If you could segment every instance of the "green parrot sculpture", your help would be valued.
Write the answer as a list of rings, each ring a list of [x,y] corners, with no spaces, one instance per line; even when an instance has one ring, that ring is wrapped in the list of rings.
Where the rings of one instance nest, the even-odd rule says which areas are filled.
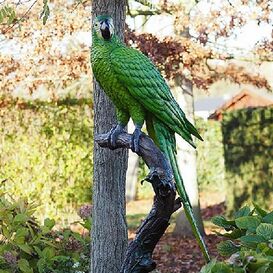
[[[106,15],[102,15],[96,17],[93,23],[92,38],[91,61],[93,73],[97,81],[115,106],[118,124],[110,131],[109,138],[110,144],[114,147],[118,136],[125,128],[130,118],[134,121],[135,127],[132,138],[131,148],[136,154],[139,150],[139,140],[142,133],[141,130],[145,121],[148,134],[169,160],[173,170],[176,187],[183,204],[185,212],[205,259],[208,263],[210,259],[206,246],[197,226],[189,199],[185,189],[176,158],[176,146],[175,133],[178,134],[191,145],[195,147],[192,137],[192,135],[202,140],[196,129],[187,119],[184,113],[175,100],[166,82],[150,59],[136,49],[130,48],[120,41],[115,34],[113,21],[111,17]]]

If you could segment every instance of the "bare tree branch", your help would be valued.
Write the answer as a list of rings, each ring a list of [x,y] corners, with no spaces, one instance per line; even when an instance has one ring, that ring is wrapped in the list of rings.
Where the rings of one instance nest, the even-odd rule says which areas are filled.
[[[3,30],[3,34],[5,34],[12,29],[15,25],[20,24],[20,23],[29,13],[34,6],[38,1],[39,0],[35,0],[23,15],[17,20],[15,20],[15,22],[4,31]]]

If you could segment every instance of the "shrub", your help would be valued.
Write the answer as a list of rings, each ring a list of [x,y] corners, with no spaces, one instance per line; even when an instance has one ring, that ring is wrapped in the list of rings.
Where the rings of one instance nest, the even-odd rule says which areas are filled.
[[[272,185],[273,175],[272,168],[273,170],[273,140],[272,136],[273,132],[273,107],[265,108],[243,109],[225,113],[224,115],[222,128],[223,134],[224,149],[226,173],[225,176],[227,186],[227,212],[230,216],[233,211],[238,209],[245,203],[254,201],[268,209],[272,208],[273,194],[273,189]]]
[[[45,219],[43,225],[39,225],[38,221],[32,216],[36,208],[33,204],[29,204],[25,199],[20,199],[16,201],[9,201],[2,192],[0,199],[0,273],[66,273],[89,272],[89,249],[90,241],[88,233],[79,234],[68,229],[57,231],[54,229],[55,221],[51,219]],[[90,228],[91,220],[90,214],[80,223],[84,226]]]
[[[92,162],[93,131],[92,104],[88,101],[68,100],[57,104],[49,103],[24,103],[10,104],[0,108],[0,181],[6,181],[1,185],[11,195],[17,197],[25,197],[29,200],[34,200],[40,205],[35,212],[42,220],[44,215],[63,222],[69,217],[76,220],[75,210],[83,203],[91,201]]]
[[[225,168],[224,163],[224,153],[222,140],[221,123],[211,120],[206,121],[200,118],[196,120],[196,126],[200,134],[204,140],[203,142],[199,141],[196,141],[197,147],[197,177],[199,186],[201,191],[213,190],[217,189],[223,191],[223,185]]]
[[[272,273],[273,265],[273,211],[268,212],[261,208],[255,203],[253,210],[248,206],[243,207],[235,213],[233,219],[228,220],[223,216],[216,216],[212,218],[212,222],[219,227],[223,228],[226,232],[222,233],[217,234],[228,239],[220,243],[217,247],[218,251],[221,255],[230,258],[225,262],[219,262],[214,260],[202,269],[200,273],[225,273],[240,272],[245,273],[249,272],[254,273]]]

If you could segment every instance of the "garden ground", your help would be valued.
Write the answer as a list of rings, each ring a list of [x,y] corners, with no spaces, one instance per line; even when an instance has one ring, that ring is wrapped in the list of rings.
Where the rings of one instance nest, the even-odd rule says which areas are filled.
[[[171,224],[167,231],[161,239],[154,252],[153,257],[157,264],[157,270],[154,272],[161,273],[198,273],[204,264],[204,260],[196,242],[194,238],[190,238],[175,236],[172,233],[175,223],[174,216],[171,221]],[[217,237],[213,232],[217,229],[210,222],[211,216],[222,214],[224,210],[223,196],[218,193],[211,193],[208,198],[207,194],[201,194],[201,201],[202,215],[204,222],[206,234],[206,243],[209,249],[210,255],[213,257],[217,257],[216,245],[220,242],[221,238]],[[144,219],[150,209],[152,204],[152,200],[141,200],[128,203],[127,208],[127,216],[129,232],[129,238],[133,239],[135,231],[142,219]]]

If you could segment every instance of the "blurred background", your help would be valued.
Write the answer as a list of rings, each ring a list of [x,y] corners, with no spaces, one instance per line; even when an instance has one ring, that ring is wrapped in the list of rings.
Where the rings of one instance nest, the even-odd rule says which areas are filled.
[[[128,0],[125,39],[127,44],[140,50],[152,59],[168,82],[177,100],[189,118],[194,121],[205,141],[197,143],[197,152],[178,139],[178,156],[185,182],[193,203],[203,216],[206,232],[210,234],[210,227],[206,220],[216,213],[225,213],[229,215],[244,204],[254,202],[272,210],[273,147],[273,62],[273,3],[269,1],[218,0],[200,1],[164,0]],[[83,204],[92,204],[92,178],[93,114],[92,75],[89,58],[91,43],[91,1],[78,0],[62,1],[58,0],[46,1],[1,1],[0,2],[0,190],[13,199],[24,198],[37,205],[35,216],[41,221],[48,217],[55,219],[61,227],[80,219],[77,212]],[[148,174],[144,163],[135,156],[130,154],[127,184],[127,209],[129,230],[134,231],[140,221],[151,208],[153,192],[148,183],[141,186],[139,182]],[[170,229],[178,234],[186,234],[179,214]]]

